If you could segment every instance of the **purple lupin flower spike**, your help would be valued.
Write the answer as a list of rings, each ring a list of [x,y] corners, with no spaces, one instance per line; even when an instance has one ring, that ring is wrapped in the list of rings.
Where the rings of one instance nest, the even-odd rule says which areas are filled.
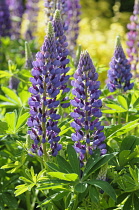
[[[71,104],[75,107],[74,112],[70,113],[72,118],[73,116],[74,120],[71,124],[71,126],[75,129],[75,133],[73,133],[71,137],[74,142],[75,142],[74,147],[77,153],[79,153],[80,163],[81,161],[81,168],[84,164],[84,162],[88,156],[93,154],[93,150],[98,149],[96,148],[100,149],[101,154],[105,154],[107,152],[106,148],[106,144],[102,142],[106,139],[105,138],[104,134],[102,131],[104,127],[105,126],[101,126],[101,121],[100,123],[99,119],[102,115],[100,108],[102,106],[102,102],[99,98],[101,91],[99,90],[100,82],[96,80],[98,79],[98,75],[96,72],[95,68],[89,55],[87,51],[83,52],[82,51],[79,62],[78,67],[74,75],[75,80],[71,82],[72,86],[74,86],[75,87],[72,92],[75,96],[74,100],[71,100]]]
[[[80,15],[81,14],[80,10],[81,6],[80,4],[80,0],[69,0],[68,2],[67,0],[67,5],[68,11],[67,13],[66,24],[68,27],[67,37],[68,43],[70,47],[70,54],[72,55],[74,51],[79,33],[79,29]]]
[[[54,0],[45,0],[44,7],[45,5],[45,12],[48,19],[48,20],[52,21],[54,12],[56,8],[56,4]]]
[[[61,10],[60,11],[63,23],[63,28],[66,33],[67,39],[67,41],[69,45],[70,54],[73,55],[75,46],[76,46],[76,42],[78,37],[79,31],[80,12],[80,8],[81,8],[79,0],[56,0],[58,1],[50,0],[45,0],[45,7],[46,15],[49,20],[52,20],[53,18],[54,13],[55,9]]]
[[[131,66],[128,60],[127,60],[125,55],[121,44],[120,38],[121,37],[117,36],[116,47],[114,53],[114,54],[110,63],[110,68],[108,71],[108,83],[107,85],[110,92],[114,92],[116,89],[120,89],[120,90],[125,92],[128,90],[132,89],[134,85],[134,83],[130,83],[130,81],[132,77],[131,70]]]
[[[0,37],[10,36],[11,23],[10,19],[10,15],[8,5],[7,5],[5,0],[1,0],[0,3]]]
[[[131,15],[130,20],[131,21],[127,26],[127,27],[129,31],[127,34],[127,47],[128,45],[127,51],[128,57],[131,64],[131,70],[133,70],[133,75],[135,76],[139,73],[138,71],[139,65],[138,67],[139,59],[138,51],[139,43],[139,0],[135,0],[134,6],[133,15]]]
[[[34,38],[34,34],[32,34],[36,31],[37,23],[36,25],[37,19],[37,18],[39,10],[38,4],[39,0],[28,0],[26,3],[26,12],[25,10],[27,21],[28,21],[27,24],[27,30],[25,31],[24,38],[27,40],[33,39]]]
[[[69,89],[66,84],[69,80],[69,75],[66,75],[70,68],[65,66],[69,63],[69,59],[67,59],[67,57],[69,54],[69,52],[67,48],[68,44],[66,41],[66,36],[64,34],[63,23],[61,18],[60,11],[56,9],[53,20],[53,25],[55,34],[57,41],[57,46],[56,44],[58,55],[57,59],[61,62],[60,70],[61,72],[60,81],[59,81],[61,84],[61,90],[63,90],[62,94],[69,92]],[[70,104],[71,103],[63,103],[65,104],[61,104],[61,105],[63,108],[67,108]],[[67,100],[67,98],[63,98],[63,101]]]
[[[39,144],[43,144],[43,153],[46,154],[46,141],[50,144],[51,151],[53,156],[56,156],[58,152],[62,147],[59,143],[60,138],[58,135],[60,131],[57,125],[58,123],[58,119],[60,119],[60,115],[57,114],[57,108],[60,103],[56,98],[60,91],[61,84],[60,79],[60,74],[61,74],[60,70],[61,62],[57,59],[58,55],[56,47],[56,40],[54,35],[54,31],[51,21],[48,24],[47,37],[46,35],[45,40],[40,52],[36,53],[36,61],[33,62],[33,67],[32,72],[33,78],[30,78],[32,85],[29,90],[32,94],[29,100],[30,110],[30,117],[28,120],[28,126],[32,128],[30,132],[29,130],[30,138],[34,140],[35,145]]]
[[[24,10],[23,5],[23,1],[21,0],[6,0],[7,5],[8,4],[10,12],[11,26],[12,24],[11,33],[11,38],[14,39],[18,39],[20,36],[21,23],[22,17]]]

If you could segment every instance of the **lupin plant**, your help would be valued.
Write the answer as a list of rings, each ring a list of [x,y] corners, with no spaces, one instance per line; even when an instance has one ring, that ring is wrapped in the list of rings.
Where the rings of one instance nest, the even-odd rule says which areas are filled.
[[[68,32],[66,34],[67,38],[67,42],[68,40],[70,54],[73,55],[73,52],[76,45],[77,37],[78,39],[79,28],[80,14],[80,10],[81,6],[80,5],[80,1],[78,0],[56,0],[58,1],[50,0],[45,0],[45,7],[46,15],[49,20],[52,20],[53,18],[54,10],[56,9],[60,10],[63,23],[63,29]]]
[[[76,151],[79,155],[81,166],[82,167],[87,160],[88,157],[93,154],[93,150],[100,149],[100,154],[102,155],[106,153],[107,152],[106,148],[106,144],[104,143],[105,137],[103,131],[104,126],[101,125],[101,121],[99,121],[99,119],[102,115],[100,109],[102,105],[102,101],[99,98],[101,91],[99,90],[100,82],[96,80],[98,79],[98,75],[93,64],[88,52],[87,51],[83,52],[82,51],[79,62],[78,67],[74,75],[75,80],[74,80],[70,83],[75,87],[72,91],[72,92],[75,96],[73,100],[71,100],[71,104],[75,107],[74,112],[70,113],[72,118],[73,116],[74,120],[71,124],[71,126],[75,129],[75,133],[73,133],[71,137],[74,142],[75,142],[74,147]]]
[[[23,5],[23,1],[21,0],[6,0],[7,5],[9,6],[10,14],[11,23],[12,27],[11,28],[11,37],[12,39],[16,39],[20,37],[20,33],[21,25],[22,17],[24,10]],[[16,27],[16,31],[15,29]]]
[[[132,77],[131,70],[131,66],[128,60],[127,60],[121,44],[120,36],[117,36],[116,45],[115,49],[114,54],[110,63],[110,68],[108,71],[108,83],[107,85],[110,92],[113,92],[118,89],[121,91],[125,92],[132,89],[134,85],[135,84],[130,82],[130,81]]]
[[[73,54],[75,46],[76,46],[77,38],[78,38],[79,30],[80,14],[81,14],[80,10],[81,6],[80,4],[80,0],[69,0],[67,3],[68,13],[66,14],[68,14],[66,19],[67,23],[66,24],[68,27],[68,34],[67,32],[68,36],[67,37],[70,48],[69,48],[71,55]]]
[[[61,86],[62,94],[69,92],[69,88],[67,88],[66,82],[67,83],[69,79],[69,75],[66,75],[70,68],[65,66],[69,63],[69,59],[67,59],[69,52],[67,48],[68,44],[66,41],[66,35],[65,37],[64,32],[63,23],[61,18],[60,11],[58,10],[56,10],[53,20],[53,24],[55,35],[57,40],[57,44],[56,46],[58,54],[57,60],[58,59],[61,63],[61,67],[60,65],[61,70],[61,74],[60,78]],[[66,108],[71,104],[69,103],[64,103],[60,105],[64,108]],[[66,98],[63,98],[63,101],[67,100],[67,96]]]
[[[38,146],[40,146],[38,150],[38,155],[42,154],[46,155],[46,143],[49,143],[51,148],[52,154],[54,156],[56,156],[58,152],[62,147],[58,142],[61,139],[58,135],[60,131],[57,125],[58,123],[57,119],[60,119],[60,115],[57,112],[57,108],[60,103],[56,98],[63,86],[67,81],[67,77],[63,76],[63,72],[65,69],[62,65],[62,61],[58,59],[57,41],[56,40],[53,27],[51,22],[48,23],[47,35],[45,39],[44,43],[41,49],[41,51],[36,54],[36,61],[33,62],[33,67],[32,72],[33,78],[30,79],[32,86],[29,90],[32,94],[30,100],[29,98],[30,112],[31,116],[28,120],[28,126],[31,127],[31,131],[29,131],[30,136],[34,141],[31,151],[35,153]]]
[[[127,26],[127,27],[129,31],[127,34],[127,47],[128,45],[127,51],[128,57],[131,64],[131,70],[133,70],[133,75],[135,76],[139,73],[138,71],[139,65],[138,67],[139,59],[138,51],[139,43],[139,34],[138,36],[139,30],[139,0],[135,0],[133,13],[130,18],[130,22],[131,21]]]
[[[47,20],[52,20],[53,19],[53,15],[55,10],[56,4],[53,0],[45,0],[45,4],[44,2],[46,17],[49,19]]]
[[[1,0],[0,3],[0,37],[10,36],[11,23],[10,18],[10,14],[9,10],[8,5],[7,5],[5,0]]]

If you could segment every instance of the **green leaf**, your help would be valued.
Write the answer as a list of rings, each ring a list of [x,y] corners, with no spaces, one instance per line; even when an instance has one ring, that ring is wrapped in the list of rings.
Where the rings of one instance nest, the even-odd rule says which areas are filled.
[[[37,182],[41,181],[43,179],[41,178],[46,179],[45,175],[44,177],[44,174],[46,171],[44,168],[42,171],[41,170],[37,176]]]
[[[88,185],[86,184],[88,183],[77,183],[79,184],[75,185],[74,190],[79,193],[82,193],[86,191],[84,190],[86,190]]]
[[[8,71],[0,70],[0,78],[5,78],[3,77],[8,78],[12,76]]]
[[[83,180],[84,180],[92,173],[93,173],[101,167],[111,159],[114,157],[114,154],[106,154],[106,155],[98,157],[99,158],[94,159],[90,159],[87,164],[84,170],[83,176]]]
[[[17,132],[19,128],[25,123],[27,119],[30,115],[29,113],[24,113],[23,115],[19,116],[18,121],[17,119],[16,130]]]
[[[62,131],[58,134],[61,136],[68,132],[70,130],[72,133],[74,130],[74,129],[70,127],[67,128],[63,130],[60,130]]]
[[[22,106],[20,98],[18,97],[14,91],[8,88],[3,86],[2,88],[1,88],[4,93],[13,101],[14,101],[20,106]]]
[[[115,125],[105,126],[105,136],[108,137],[112,134],[118,130],[122,127],[122,124],[118,125]]]
[[[75,149],[70,145],[68,145],[67,148],[68,158],[71,166],[74,172],[74,173],[78,174],[79,177],[80,175],[80,165],[79,160],[76,153]]]
[[[20,81],[18,88],[18,94],[22,102],[23,106],[25,106],[26,105],[28,100],[30,96],[30,92],[28,90],[28,86],[24,84],[21,82]]]
[[[19,177],[19,179],[23,181],[28,183],[32,183],[32,180],[30,180],[24,177]]]
[[[114,109],[118,111],[126,112],[127,110],[123,108],[122,107],[115,104],[107,104],[107,107]]]
[[[116,195],[114,190],[111,185],[107,182],[99,180],[94,180],[86,182],[89,184],[100,188],[106,193],[115,201],[116,201]]]
[[[15,192],[15,196],[18,196],[22,194],[27,191],[28,191],[28,186],[25,184],[21,185],[16,186],[16,190],[17,189]]]
[[[108,110],[102,110],[103,113],[110,114],[118,113],[122,113],[124,111],[118,110],[110,110],[106,109]]]
[[[78,175],[74,173],[70,174],[66,174],[61,172],[48,172],[49,175],[56,178],[68,181],[75,181],[78,177]]]
[[[129,197],[129,193],[124,193],[120,195],[119,195],[117,199],[117,204],[119,204],[123,202],[127,197],[128,195]]]
[[[119,162],[120,166],[124,166],[128,161],[129,153],[130,155],[130,150],[124,150],[120,152],[119,155]]]
[[[139,98],[136,98],[138,99],[134,102],[133,107],[134,108],[136,108],[137,105],[138,107],[139,103]]]
[[[138,124],[139,119],[137,119],[133,121],[128,123],[127,124],[116,131],[106,138],[109,140],[110,139],[114,139],[112,138],[118,137],[128,132],[137,126],[139,123]]]
[[[123,210],[133,209],[132,206],[132,198],[133,197],[129,196],[125,203],[123,207]]]
[[[14,103],[5,102],[1,102],[0,104],[0,108],[12,108],[16,107],[16,104]]]
[[[91,199],[92,202],[98,203],[99,201],[99,195],[98,191],[95,186],[90,186],[89,191],[89,195]]]
[[[134,194],[133,201],[134,209],[137,210],[138,210],[139,206],[139,197],[136,196],[136,194]]]
[[[4,202],[8,207],[13,209],[17,209],[18,204],[16,199],[12,196],[10,195],[12,194],[6,193],[2,193],[2,198]]]
[[[139,173],[139,169],[134,168],[136,169],[132,169],[130,166],[129,171],[132,177],[138,186],[138,182],[139,176],[138,178]]]
[[[54,171],[58,171],[59,173],[59,169],[58,166],[54,163],[50,162],[46,162],[46,163],[50,169]]]
[[[51,202],[58,194],[57,192],[55,195],[54,193],[51,197],[45,198],[47,199],[43,200],[44,201],[40,203],[37,207],[37,208],[43,205],[45,205]]]
[[[47,184],[43,185],[41,185],[41,186],[36,188],[36,189],[41,190],[46,190],[50,189],[55,190],[56,189],[67,190],[67,188],[65,189],[62,184],[57,184],[51,185],[53,184],[49,185],[51,184],[47,185],[49,184],[45,185]]]
[[[128,110],[128,105],[126,99],[122,96],[120,95],[117,97],[118,101],[123,108],[127,110]]]
[[[60,171],[66,173],[74,173],[74,172],[71,166],[63,157],[58,155],[57,157],[57,161]]]
[[[6,130],[8,129],[8,126],[6,122],[4,122],[0,121],[0,135],[6,134]]]
[[[16,123],[17,117],[16,111],[12,112],[6,113],[5,118],[6,123],[7,121],[8,126],[8,130],[5,132],[9,133],[14,134],[15,132]]]
[[[69,192],[59,192],[58,195],[57,195],[52,199],[55,201],[61,200],[61,199],[69,194]]]
[[[136,145],[139,145],[139,137],[135,136],[128,136],[124,138],[121,144],[120,150],[122,151],[123,150],[132,150],[133,151],[135,149]]]
[[[3,101],[6,101],[11,103],[16,104],[14,101],[2,95],[0,95],[0,99]]]

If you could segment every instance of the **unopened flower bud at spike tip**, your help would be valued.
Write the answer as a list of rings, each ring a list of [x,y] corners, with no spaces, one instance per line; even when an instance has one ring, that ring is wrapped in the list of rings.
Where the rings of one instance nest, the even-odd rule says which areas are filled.
[[[27,69],[31,69],[33,66],[32,67],[33,58],[32,53],[30,49],[29,43],[26,41],[25,42],[25,60],[26,60],[25,64],[25,68]]]
[[[116,47],[119,46],[121,46],[121,37],[118,35],[116,38]]]
[[[54,20],[61,20],[61,17],[60,10],[57,9],[55,12],[54,16]]]
[[[54,37],[54,29],[51,21],[49,21],[47,27],[47,36],[50,37]]]

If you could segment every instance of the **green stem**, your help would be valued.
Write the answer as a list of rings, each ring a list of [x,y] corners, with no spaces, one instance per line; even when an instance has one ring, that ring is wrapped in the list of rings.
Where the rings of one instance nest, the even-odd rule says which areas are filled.
[[[33,210],[35,206],[36,201],[38,196],[39,190],[36,190],[34,194],[33,201],[32,199],[31,209]]]
[[[121,124],[121,113],[118,113],[118,124]]]
[[[87,85],[85,85],[85,97],[86,95],[85,100],[86,105],[88,101],[88,96]],[[86,109],[85,114],[85,119],[86,117],[85,121],[88,122],[88,112]],[[90,158],[89,157],[89,153],[88,148],[86,154],[86,159]],[[89,133],[89,130],[85,130],[86,138],[87,141],[87,137]],[[87,77],[87,71],[86,73],[86,79]],[[88,146],[90,145],[86,143]]]
[[[44,165],[46,168],[46,164],[45,164],[47,160],[46,145],[46,143],[43,143],[43,155]],[[44,135],[43,138],[46,138],[46,123],[44,122],[42,122],[42,126],[43,134]],[[46,82],[45,81],[46,77],[44,80],[44,85],[43,83],[44,87],[43,98],[46,98]],[[42,107],[42,115],[45,115],[46,110],[45,109],[46,106],[45,106],[43,102]]]
[[[126,123],[128,123],[128,111],[126,114]]]
[[[112,121],[112,125],[116,125],[116,118],[117,114],[115,113],[114,113]]]
[[[76,197],[74,202],[73,209],[71,210],[76,210],[78,205],[78,195],[76,193]]]
[[[31,207],[30,196],[30,192],[28,190],[26,193],[26,202],[27,210],[31,210],[32,208]]]

